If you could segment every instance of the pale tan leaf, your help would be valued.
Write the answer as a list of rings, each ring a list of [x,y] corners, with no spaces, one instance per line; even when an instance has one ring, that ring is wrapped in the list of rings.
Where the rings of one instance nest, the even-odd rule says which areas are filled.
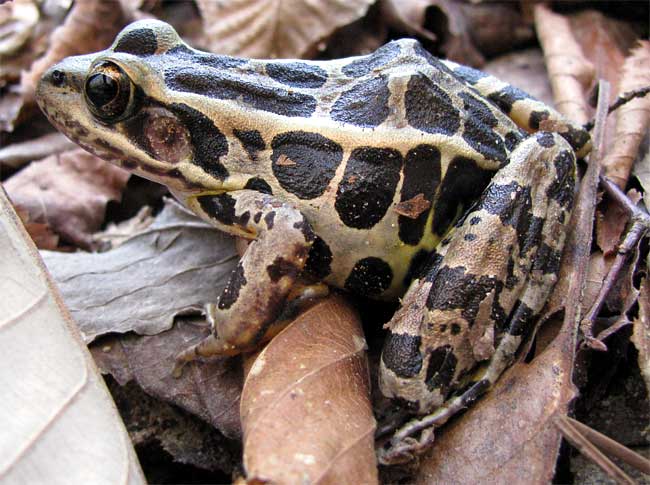
[[[16,54],[25,44],[29,40],[38,21],[40,16],[38,8],[34,1],[30,0],[17,0],[0,6],[0,60],[6,57]]]
[[[92,239],[91,234],[99,229],[104,219],[105,207],[109,200],[119,200],[123,189],[130,175],[127,171],[108,163],[80,149],[53,156],[32,164],[9,179],[5,185],[8,194],[15,205],[29,214],[29,222],[45,223],[55,232],[76,245],[87,248],[91,247]]]
[[[639,305],[639,316],[634,321],[632,340],[638,352],[638,361],[648,394],[650,395],[650,285],[646,277],[642,282],[638,299]]]
[[[0,187],[0,295],[0,345],[2,349],[0,371],[2,430],[0,434],[0,481],[4,484],[63,484],[82,483],[105,484],[145,484],[144,478],[125,429],[100,376],[34,247]]]
[[[537,4],[534,9],[536,30],[543,49],[557,110],[569,119],[579,123],[585,123],[591,118],[584,94],[594,81],[595,73],[593,65],[585,58],[579,45],[574,38],[569,21],[566,17],[552,12],[545,4]]]
[[[21,143],[16,143],[0,148],[0,170],[4,167],[8,167],[13,169],[17,169],[32,161],[39,160],[49,155],[60,153],[75,148],[77,145],[59,132],[54,132],[38,138],[34,138]]]
[[[637,155],[641,141],[647,135],[650,124],[650,94],[644,97],[634,99],[619,108],[616,112],[616,128],[614,145],[609,152],[604,162],[606,170],[605,174],[622,188],[624,188]],[[624,63],[620,83],[619,94],[650,86],[650,41],[641,41]]]
[[[33,64],[30,70],[22,75],[21,84],[25,104],[32,104],[35,100],[35,88],[45,70],[65,57],[99,51],[109,46],[118,32],[129,20],[124,13],[119,2],[115,0],[87,0],[76,2],[66,18],[65,23],[55,30],[51,36],[49,48],[45,55]]]
[[[551,106],[553,105],[553,98],[542,52],[537,48],[532,48],[506,54],[493,59],[484,65],[481,69],[503,81],[518,87],[539,100]]]
[[[639,181],[644,190],[643,200],[645,205],[646,209],[650,211],[650,150],[647,154],[636,163],[634,169],[634,173],[636,177]]]
[[[212,0],[196,0],[203,18],[206,41],[209,50],[217,53],[257,58],[299,58],[305,56],[318,42],[332,34],[335,29],[350,23],[362,17],[374,0],[241,0],[225,2],[216,2]]]
[[[199,312],[205,303],[216,301],[238,259],[235,252],[232,238],[215,229],[175,203],[168,202],[153,224],[115,249],[100,254],[43,252],[44,260],[60,287],[63,297],[87,342],[107,333],[122,333],[133,331],[141,334],[154,335],[171,328],[175,316],[182,313]]]
[[[274,483],[359,484],[377,483],[377,472],[374,448],[375,422],[369,400],[370,385],[363,333],[357,317],[347,304],[339,297],[330,297],[308,310],[270,342],[253,363],[248,373],[242,394],[241,415],[244,434],[244,463],[249,483],[262,483],[265,479]]]

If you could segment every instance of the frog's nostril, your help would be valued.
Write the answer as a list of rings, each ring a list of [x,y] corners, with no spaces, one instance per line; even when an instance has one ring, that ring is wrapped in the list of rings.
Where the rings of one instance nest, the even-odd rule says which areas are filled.
[[[51,81],[54,86],[59,87],[63,85],[65,81],[65,73],[59,70],[53,70],[50,77]]]

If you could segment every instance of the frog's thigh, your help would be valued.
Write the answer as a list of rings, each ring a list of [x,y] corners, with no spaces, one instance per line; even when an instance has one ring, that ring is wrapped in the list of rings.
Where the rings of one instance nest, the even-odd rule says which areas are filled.
[[[204,218],[214,217],[219,225],[227,224],[235,226],[238,231],[254,237],[230,278],[217,303],[206,305],[206,311],[216,333],[178,356],[179,362],[194,360],[197,356],[232,355],[251,348],[262,338],[267,328],[277,317],[283,308],[287,296],[298,275],[304,267],[314,236],[308,221],[297,209],[268,195],[248,190],[242,190],[214,196],[201,196],[199,202]]]
[[[450,391],[468,384],[467,376],[480,362],[489,361],[491,366],[478,379],[492,383],[512,359],[535,315],[539,313],[555,282],[573,200],[575,181],[575,156],[567,142],[557,134],[542,132],[525,140],[512,152],[510,164],[498,171],[479,201],[438,248],[438,257],[425,277],[413,283],[406,295],[404,305],[389,324],[390,334],[382,355],[381,384],[385,394],[412,401],[422,413],[442,404]],[[421,310],[414,314],[407,306]]]

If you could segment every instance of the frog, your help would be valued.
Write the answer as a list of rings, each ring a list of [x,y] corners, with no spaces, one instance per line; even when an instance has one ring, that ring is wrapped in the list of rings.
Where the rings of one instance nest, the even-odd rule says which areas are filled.
[[[169,24],[156,20],[140,20],[125,27],[106,51],[67,58],[47,70],[37,86],[37,102],[52,124],[84,149],[139,176],[164,184],[182,204],[221,231],[251,241],[218,299],[204,308],[213,333],[177,356],[177,369],[197,359],[230,356],[253,350],[277,332],[278,322],[292,301],[324,294],[324,285],[374,299],[400,300],[400,306],[386,326],[387,334],[380,360],[379,385],[383,394],[420,416],[439,416],[443,422],[488,391],[513,360],[530,334],[557,278],[576,188],[576,161],[590,152],[590,134],[523,91],[481,71],[433,56],[415,39],[399,39],[366,55],[323,61],[242,58],[199,51],[186,44]],[[408,449],[424,446],[429,438],[423,436]]]

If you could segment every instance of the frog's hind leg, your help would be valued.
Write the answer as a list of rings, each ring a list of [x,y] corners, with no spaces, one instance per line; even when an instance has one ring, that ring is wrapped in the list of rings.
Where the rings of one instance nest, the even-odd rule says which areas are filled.
[[[409,288],[403,305],[419,306],[423,310],[414,318],[403,306],[389,324],[390,334],[383,351],[380,369],[382,392],[407,401],[422,414],[436,410],[416,424],[410,423],[403,429],[419,431],[432,424],[439,425],[468,405],[492,386],[514,357],[555,284],[575,190],[575,155],[566,141],[557,134],[541,132],[525,140],[513,151],[510,163],[499,170],[475,206],[457,225],[439,247],[432,269]],[[395,436],[404,438],[405,431]]]
[[[549,121],[553,123],[558,131],[567,140],[579,157],[584,157],[589,151],[591,147],[591,140],[588,132],[580,126],[570,121],[557,111],[518,88],[484,72],[443,59],[442,63],[452,70],[455,75],[492,102],[521,128],[530,133],[539,131],[541,121]]]

